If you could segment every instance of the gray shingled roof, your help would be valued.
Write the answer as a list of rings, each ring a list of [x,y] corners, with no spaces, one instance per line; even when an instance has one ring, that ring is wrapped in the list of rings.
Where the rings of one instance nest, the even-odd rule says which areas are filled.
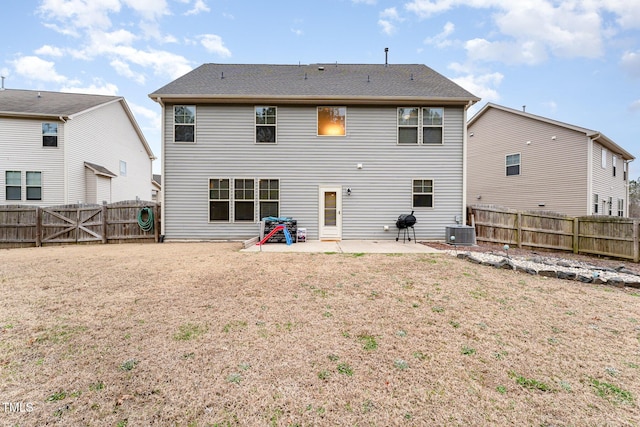
[[[401,99],[406,98],[446,99],[459,102],[478,101],[478,98],[452,81],[423,64],[319,64],[297,65],[235,64],[204,64],[199,67],[150,94],[151,99],[164,98],[184,99],[195,98],[276,98],[280,99],[305,97],[314,98],[338,98],[342,99],[357,98]]]
[[[117,175],[107,169],[103,166],[88,162],[84,162],[85,167],[87,167],[93,171],[94,173],[111,177],[117,177]]]
[[[117,96],[93,95],[43,91],[5,89],[0,91],[0,116],[5,115],[18,116],[22,115],[31,116],[44,116],[67,117],[94,107],[116,100],[123,99]]]

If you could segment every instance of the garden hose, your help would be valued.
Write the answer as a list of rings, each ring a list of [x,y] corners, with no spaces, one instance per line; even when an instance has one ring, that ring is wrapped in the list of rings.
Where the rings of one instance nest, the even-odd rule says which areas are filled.
[[[148,207],[143,207],[139,212],[137,218],[138,224],[143,231],[148,232],[153,230],[154,223],[153,210]],[[145,213],[147,214],[147,219],[143,219]]]

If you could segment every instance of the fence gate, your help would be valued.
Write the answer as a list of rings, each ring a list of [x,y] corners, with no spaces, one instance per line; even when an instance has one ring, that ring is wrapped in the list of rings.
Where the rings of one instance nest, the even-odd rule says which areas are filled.
[[[85,205],[68,205],[61,207],[42,208],[42,243],[69,243],[102,241],[104,233],[103,230],[103,207],[98,205],[87,206]]]

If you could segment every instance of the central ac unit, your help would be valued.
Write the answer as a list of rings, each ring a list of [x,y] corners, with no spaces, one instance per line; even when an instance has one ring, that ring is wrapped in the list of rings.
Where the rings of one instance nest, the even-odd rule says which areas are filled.
[[[467,225],[453,225],[446,227],[446,231],[445,239],[448,244],[466,246],[472,246],[476,244],[476,239],[475,228],[471,226]]]

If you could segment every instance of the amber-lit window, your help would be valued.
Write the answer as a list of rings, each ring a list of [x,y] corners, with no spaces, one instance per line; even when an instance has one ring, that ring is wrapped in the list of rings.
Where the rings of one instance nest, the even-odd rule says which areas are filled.
[[[346,136],[346,107],[318,107],[317,114],[317,122],[318,124],[317,135],[322,136]]]

